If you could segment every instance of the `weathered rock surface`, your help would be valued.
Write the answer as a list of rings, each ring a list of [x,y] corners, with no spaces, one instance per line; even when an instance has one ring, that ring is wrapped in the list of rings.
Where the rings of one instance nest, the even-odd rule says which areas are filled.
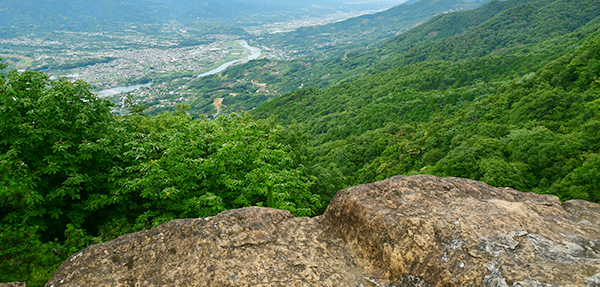
[[[323,226],[327,226],[328,232],[342,238],[346,249],[366,274],[391,281],[398,280],[408,274],[418,277],[434,286],[548,286],[544,284],[578,286],[593,285],[600,276],[600,205],[579,200],[562,203],[555,196],[524,193],[509,188],[494,188],[477,181],[453,178],[438,178],[431,176],[411,177],[395,177],[384,181],[349,188],[339,193],[332,201],[323,219]]]
[[[294,218],[286,211],[254,207],[227,211],[209,218],[175,220],[150,230],[130,234],[106,243],[94,245],[72,256],[63,263],[46,286],[366,286],[600,286],[600,205],[578,200],[561,203],[555,196],[524,193],[508,188],[494,188],[478,181],[422,175],[409,177],[399,176],[375,183],[357,186],[340,191],[333,199],[324,215],[316,218]]]

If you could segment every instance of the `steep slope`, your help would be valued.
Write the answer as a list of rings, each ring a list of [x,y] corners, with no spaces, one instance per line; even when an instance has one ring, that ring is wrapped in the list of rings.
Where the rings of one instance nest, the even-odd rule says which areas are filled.
[[[450,13],[438,16],[414,29],[408,31],[382,45],[381,49],[386,51],[388,54],[405,52],[414,47],[421,45],[430,43],[441,39],[458,35],[487,21],[506,10],[533,2],[536,0],[516,0],[514,1],[491,1],[481,7],[468,12],[460,13]]]
[[[509,1],[493,1],[470,11],[450,13],[438,16],[431,20],[414,28],[390,41],[386,48],[378,48],[360,53],[349,53],[343,57],[335,57],[327,59],[311,58],[303,58],[292,61],[273,61],[265,59],[254,61],[244,64],[230,67],[221,74],[194,80],[190,86],[196,94],[202,94],[204,98],[197,98],[188,103],[193,114],[210,113],[214,111],[211,105],[213,98],[223,98],[227,106],[225,112],[239,112],[252,109],[267,101],[286,93],[307,87],[326,87],[342,82],[360,78],[365,74],[367,70],[390,57],[391,53],[400,54],[409,50],[414,46],[427,44],[436,41],[440,38],[461,33],[488,20],[504,10],[530,2],[535,0],[513,0]],[[408,5],[401,5],[394,8],[396,12],[401,11],[411,11],[417,14],[427,14],[415,7],[425,7],[438,2],[425,0]],[[396,21],[392,13],[384,12],[376,15],[386,15],[378,23]],[[423,37],[432,31],[438,31],[436,37]],[[264,83],[267,88],[262,91],[254,83]],[[382,69],[391,66],[387,60],[386,65],[380,64]],[[428,5],[414,6],[421,2]],[[356,20],[347,20],[351,22]]]
[[[488,55],[492,53],[504,53],[506,49],[537,43],[555,37],[570,33],[583,26],[600,15],[600,3],[594,0],[572,1],[541,0],[513,7],[488,20],[481,24],[465,30],[459,34],[455,32],[453,37],[447,37],[410,49],[404,54],[395,53],[387,61],[383,61],[384,68],[429,60],[458,60]],[[407,43],[390,42],[381,49],[394,51],[397,46],[408,47]],[[438,30],[447,30],[446,25],[430,31],[428,35],[435,35]],[[383,56],[392,54],[384,52]]]
[[[547,49],[536,49],[536,44],[573,31],[584,26],[600,13],[597,1],[590,0],[580,1],[545,0],[512,0],[508,1],[492,1],[476,9],[440,15],[374,48],[358,53],[349,53],[343,57],[324,59],[304,58],[293,61],[270,61],[265,59],[229,68],[221,74],[197,80],[191,86],[195,88],[195,92],[205,96],[223,98],[228,107],[226,112],[238,112],[251,109],[266,101],[285,93],[308,87],[324,88],[343,82],[349,82],[361,78],[366,74],[373,74],[409,64],[435,60],[461,61],[484,56],[508,56],[499,61],[510,61],[511,64],[504,63],[500,70],[481,75],[469,74],[460,74],[460,78],[487,80],[493,74],[498,78],[516,76],[503,70],[518,70],[519,76],[536,70],[562,53],[568,46],[560,44],[553,44]],[[210,99],[199,98],[189,103],[195,113],[210,112]],[[522,61],[510,55],[520,53],[527,59],[537,59],[532,61]],[[265,93],[251,82],[266,83]],[[557,21],[549,22],[543,19],[555,19]],[[231,94],[244,96],[238,97]]]
[[[334,78],[345,79],[359,78],[351,76],[374,67],[369,73],[376,73],[392,68],[428,60],[448,60],[452,61],[463,60],[493,54],[504,53],[509,49],[542,42],[552,38],[570,33],[583,26],[600,15],[599,2],[592,0],[577,1],[547,0],[529,1],[507,1],[503,2],[493,1],[475,10],[438,16],[425,24],[393,39],[379,47],[356,55],[349,55],[345,61],[328,63],[323,71],[334,70],[336,66],[344,72]],[[318,80],[313,86],[322,87]]]
[[[421,173],[466,177],[484,181],[493,185],[514,187],[522,190],[553,193],[564,199],[581,198],[596,201],[600,200],[595,184],[600,177],[599,142],[600,137],[598,101],[600,94],[598,59],[600,19],[596,18],[575,32],[539,43],[461,61],[427,61],[404,66],[325,89],[310,89],[295,92],[260,106],[252,113],[259,118],[277,116],[279,122],[287,124],[299,123],[311,137],[312,150],[307,153],[314,165],[330,170],[329,174],[341,174],[348,185],[380,179],[394,174]],[[572,189],[570,183],[581,187]]]

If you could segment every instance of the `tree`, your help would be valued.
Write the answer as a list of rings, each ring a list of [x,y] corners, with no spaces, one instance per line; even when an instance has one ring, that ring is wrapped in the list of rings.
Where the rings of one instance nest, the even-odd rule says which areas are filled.
[[[314,179],[308,175],[304,166],[293,160],[293,154],[289,145],[282,143],[282,128],[263,122],[255,122],[246,115],[235,115],[223,116],[215,120],[195,119],[180,112],[176,115],[167,113],[150,118],[134,114],[126,118],[128,130],[124,132],[127,138],[123,142],[124,149],[119,157],[123,164],[112,169],[109,180],[117,186],[107,194],[97,194],[88,204],[92,210],[113,210],[129,221],[134,230],[151,227],[176,218],[212,216],[226,209],[258,205],[290,210],[295,215],[306,216],[314,214],[321,204],[320,198],[309,191]]]
[[[68,242],[68,238],[73,237],[81,227],[93,225],[97,219],[86,209],[85,202],[92,192],[105,192],[110,188],[105,175],[114,164],[112,160],[116,150],[110,137],[114,133],[112,125],[114,118],[110,113],[111,104],[94,96],[85,82],[71,82],[66,80],[52,81],[43,73],[10,71],[0,79],[0,177],[0,229],[3,240],[15,240],[19,243],[8,249],[6,241],[0,242],[1,247],[0,256],[11,259],[2,262],[0,277],[10,276],[20,280],[28,280],[34,270],[44,265],[59,263],[59,259],[69,254],[76,244],[80,248],[79,242]]]
[[[560,196],[562,200],[577,199],[583,199],[595,202],[600,202],[600,155],[596,154],[592,154],[587,159],[582,166],[574,170],[562,179],[558,185],[559,191],[558,195]]]

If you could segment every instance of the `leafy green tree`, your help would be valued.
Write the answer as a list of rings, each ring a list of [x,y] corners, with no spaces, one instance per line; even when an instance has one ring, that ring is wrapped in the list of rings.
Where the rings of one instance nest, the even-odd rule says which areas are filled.
[[[480,179],[482,181],[493,186],[506,187],[511,187],[520,190],[528,190],[529,186],[526,177],[527,179],[528,166],[521,162],[508,162],[504,159],[492,158],[487,158],[479,161],[479,168],[483,174]]]
[[[594,202],[600,202],[600,155],[596,154],[592,154],[587,159],[582,166],[575,169],[560,181],[557,186],[559,190],[558,194],[562,200],[575,199],[582,199]]]
[[[119,157],[124,164],[111,169],[109,180],[117,186],[107,194],[96,194],[87,206],[94,211],[108,209],[116,211],[126,218],[135,229],[148,228],[176,218],[212,216],[223,210],[254,205],[259,205],[290,210],[295,215],[306,216],[314,214],[321,204],[320,198],[309,191],[314,180],[302,165],[294,163],[291,148],[281,142],[281,127],[265,125],[254,121],[245,115],[223,116],[214,121],[195,120],[181,112],[177,115],[165,114],[152,118],[135,115],[127,118],[129,130],[125,133],[124,150]]]
[[[66,80],[50,81],[46,75],[35,72],[25,72],[20,74],[15,71],[10,71],[0,79],[0,184],[0,200],[2,237],[15,239],[20,243],[13,248],[2,248],[1,255],[12,260],[2,260],[4,267],[0,276],[29,281],[37,269],[57,263],[72,251],[72,246],[83,238],[80,233],[77,241],[66,241],[75,234],[67,230],[76,230],[92,222],[88,220],[94,217],[86,208],[84,202],[92,192],[100,192],[107,189],[106,174],[111,166],[114,150],[109,139],[113,117],[110,113],[111,103],[100,100],[89,91],[89,86],[83,82],[71,82]],[[4,240],[1,245],[10,244]]]
[[[488,163],[495,162],[500,162],[506,158],[507,147],[505,143],[497,139],[481,137],[479,134],[465,141],[459,146],[451,151],[447,156],[439,161],[436,167],[436,171],[445,174],[443,175],[479,179],[486,173],[488,173],[491,167]],[[488,164],[480,164],[481,160],[486,160]]]

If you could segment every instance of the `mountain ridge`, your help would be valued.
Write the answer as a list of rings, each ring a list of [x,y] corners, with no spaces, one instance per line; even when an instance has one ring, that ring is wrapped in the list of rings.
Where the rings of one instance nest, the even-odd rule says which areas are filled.
[[[476,1],[454,0],[450,1],[432,0],[422,0],[411,3],[403,3],[381,12],[361,16],[325,25],[299,28],[294,31],[270,36],[264,41],[259,41],[260,44],[279,47],[279,49],[306,50],[312,46],[318,47],[316,51],[332,47],[337,50],[367,44],[399,34],[419,24],[428,20],[433,16],[455,10],[469,10],[477,7],[485,3],[485,1]],[[353,35],[360,32],[359,38]],[[351,45],[345,42],[352,42]]]

